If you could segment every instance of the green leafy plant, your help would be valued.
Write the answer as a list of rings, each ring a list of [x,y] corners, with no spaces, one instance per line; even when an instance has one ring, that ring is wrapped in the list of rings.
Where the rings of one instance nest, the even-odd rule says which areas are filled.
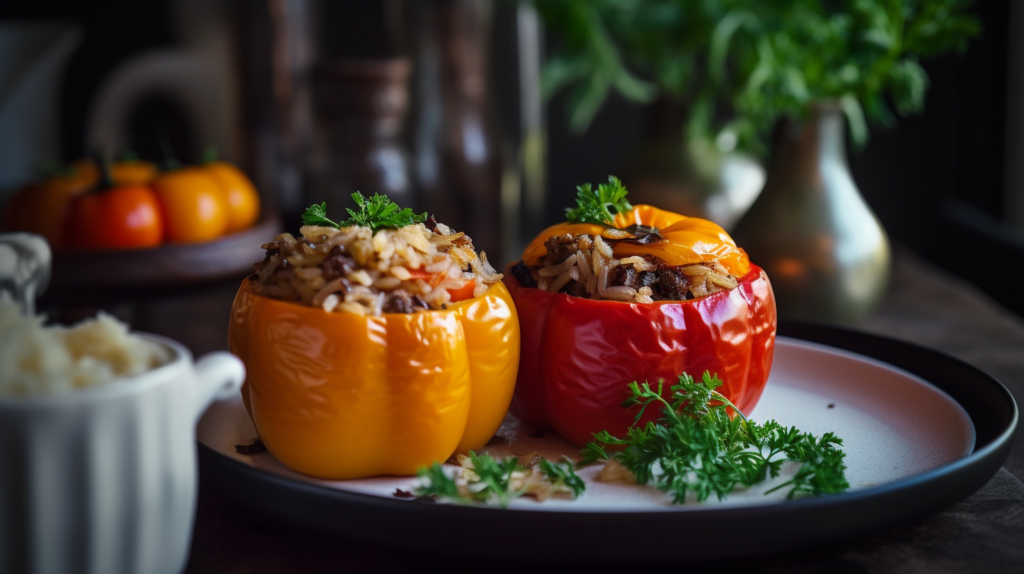
[[[781,117],[798,117],[816,102],[833,101],[839,103],[849,119],[852,141],[862,146],[868,139],[868,122],[891,127],[898,116],[907,116],[922,111],[929,78],[918,60],[953,51],[963,53],[970,39],[980,34],[980,22],[968,11],[974,0],[801,0],[797,2],[773,2],[758,4],[758,12],[743,12],[744,24],[735,42],[745,46],[736,50],[737,83],[731,99],[738,119],[737,130],[747,135],[754,147],[764,147],[758,138]]]
[[[968,11],[974,0],[767,0],[756,2],[741,0],[533,0],[548,26],[562,41],[545,66],[542,85],[546,95],[570,86],[570,126],[579,132],[585,129],[608,96],[614,92],[633,102],[646,103],[659,96],[678,103],[688,114],[682,134],[688,139],[715,140],[723,136],[761,154],[768,148],[763,141],[779,117],[803,115],[810,104],[826,100],[837,100],[849,117],[853,140],[861,145],[867,140],[869,122],[886,126],[894,124],[896,114],[904,116],[921,111],[929,79],[918,61],[954,50],[962,52],[970,39],[980,34],[980,22]]]
[[[369,198],[364,197],[361,193],[357,192],[351,195],[357,206],[358,210],[346,209],[350,216],[347,220],[337,223],[327,218],[326,213],[326,203],[314,204],[305,210],[302,216],[303,225],[315,225],[339,228],[358,225],[369,227],[375,232],[381,229],[395,229],[426,221],[428,214],[414,214],[410,208],[401,208],[386,196],[375,194]]]
[[[672,495],[674,503],[683,503],[691,492],[702,502],[713,494],[722,500],[738,486],[748,487],[779,475],[784,461],[789,460],[801,464],[795,476],[767,492],[788,488],[787,499],[802,495],[819,495],[846,491],[849,485],[845,477],[845,455],[839,448],[843,441],[832,433],[826,433],[820,438],[792,427],[787,428],[772,420],[762,425],[748,419],[724,396],[715,390],[723,383],[706,371],[699,383],[684,372],[670,389],[670,399],[663,398],[661,381],[654,390],[647,382],[628,384],[631,395],[623,407],[640,407],[634,422],[638,423],[649,406],[656,405],[662,409],[663,417],[656,423],[630,427],[625,438],[614,437],[605,430],[595,434],[595,441],[587,444],[581,451],[581,465],[601,460],[616,461],[635,475],[637,482],[643,484],[652,482]],[[608,450],[609,445],[619,450]]]
[[[613,221],[616,214],[623,213],[630,210],[632,206],[626,198],[628,191],[618,178],[610,175],[608,183],[599,184],[595,191],[589,182],[577,187],[576,208],[566,208],[568,221],[576,223],[593,223],[603,225],[608,225]]]

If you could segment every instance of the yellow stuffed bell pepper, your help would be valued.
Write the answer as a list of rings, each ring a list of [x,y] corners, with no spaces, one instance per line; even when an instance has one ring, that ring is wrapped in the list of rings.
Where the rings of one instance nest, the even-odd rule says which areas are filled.
[[[499,427],[511,401],[517,375],[520,339],[518,319],[508,290],[500,281],[480,296],[449,305],[446,310],[372,316],[343,313],[326,313],[321,309],[256,295],[248,279],[241,285],[233,305],[229,335],[230,349],[246,363],[247,379],[242,391],[244,403],[264,445],[282,463],[303,473],[330,479],[345,479],[385,474],[412,475],[418,468],[485,445]]]

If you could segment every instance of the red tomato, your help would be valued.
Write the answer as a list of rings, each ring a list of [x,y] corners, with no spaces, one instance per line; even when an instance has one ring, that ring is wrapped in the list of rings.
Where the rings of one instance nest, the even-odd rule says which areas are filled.
[[[63,248],[63,235],[69,208],[73,198],[88,191],[92,185],[75,176],[57,176],[21,189],[12,197],[5,210],[3,223],[0,228],[5,231],[24,231],[41,235],[47,239],[53,249]]]
[[[456,289],[447,289],[451,298],[451,302],[457,302],[473,298],[474,289],[476,284],[475,278],[466,282],[463,286]],[[446,277],[444,274],[427,272],[421,269],[408,269],[412,279],[421,279],[433,287],[439,285]]]
[[[760,268],[754,264],[734,289],[687,301],[664,301],[642,304],[586,299],[521,287],[509,270],[503,279],[512,296],[521,325],[521,361],[511,412],[531,426],[553,430],[579,447],[594,439],[592,433],[605,429],[615,436],[625,436],[637,412],[622,408],[621,403],[628,398],[627,383],[665,380],[665,395],[683,371],[698,379],[706,369],[724,381],[719,390],[746,414],[754,408],[764,389],[772,363],[776,326],[775,299],[767,277]],[[640,424],[658,418],[657,409],[647,409]]]
[[[71,247],[94,249],[108,249],[152,247],[160,244],[164,231],[159,202],[152,190],[145,186],[131,185],[80,195],[74,199],[69,210],[65,243]]]
[[[470,279],[461,287],[457,289],[447,289],[447,290],[451,297],[451,302],[457,302],[473,298],[473,295],[476,284],[476,279]]]
[[[436,286],[444,280],[445,276],[439,273],[434,273],[428,272],[422,269],[408,269],[412,279],[420,279],[427,283],[432,287]]]

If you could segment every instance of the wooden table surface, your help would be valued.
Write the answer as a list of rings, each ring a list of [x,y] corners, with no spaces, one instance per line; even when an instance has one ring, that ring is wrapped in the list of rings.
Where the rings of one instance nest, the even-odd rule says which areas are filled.
[[[816,572],[888,572],[911,573],[953,572],[1024,573],[1024,441],[1018,441],[1004,467],[981,491],[947,510],[911,524],[803,552],[714,564],[719,571]],[[525,566],[547,570],[565,566],[532,564],[528,550],[502,548],[500,531],[495,533],[494,558],[485,564],[458,558],[458,532],[452,532],[452,546],[437,555],[404,552],[342,538],[265,516],[235,505],[203,483],[200,469],[200,495],[188,573],[272,573],[386,570],[440,565],[455,571],[522,572]],[[965,360],[995,376],[1011,390],[1019,405],[1024,403],[1024,320],[1003,309],[972,286],[925,263],[911,253],[897,249],[890,291],[879,310],[854,328],[923,345]],[[235,288],[229,285],[200,297],[181,298],[147,306],[137,314],[137,328],[158,332],[186,343],[198,354],[225,347],[228,312]],[[601,565],[600,554],[624,547],[626,533],[595,533],[595,549],[567,549],[567,559],[579,566],[578,558],[589,554],[597,563],[587,565],[587,571],[622,570],[622,566]],[[735,533],[722,533],[725,544],[740,544]],[[689,562],[681,555],[678,563],[674,568]]]

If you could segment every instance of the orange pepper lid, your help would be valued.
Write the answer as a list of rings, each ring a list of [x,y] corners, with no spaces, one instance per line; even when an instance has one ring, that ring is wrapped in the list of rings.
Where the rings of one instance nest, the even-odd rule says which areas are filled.
[[[750,270],[750,263],[746,251],[736,246],[734,241],[722,227],[710,221],[666,211],[647,205],[635,205],[631,211],[618,214],[614,220],[614,226],[621,229],[635,224],[656,227],[663,239],[649,244],[637,244],[624,241],[611,242],[615,258],[635,256],[657,256],[672,266],[718,261],[734,276],[742,277]],[[547,253],[545,243],[550,237],[565,234],[577,235],[582,234],[600,235],[606,229],[596,224],[563,222],[545,229],[528,245],[523,254],[523,262],[529,266],[541,266],[541,260]]]

